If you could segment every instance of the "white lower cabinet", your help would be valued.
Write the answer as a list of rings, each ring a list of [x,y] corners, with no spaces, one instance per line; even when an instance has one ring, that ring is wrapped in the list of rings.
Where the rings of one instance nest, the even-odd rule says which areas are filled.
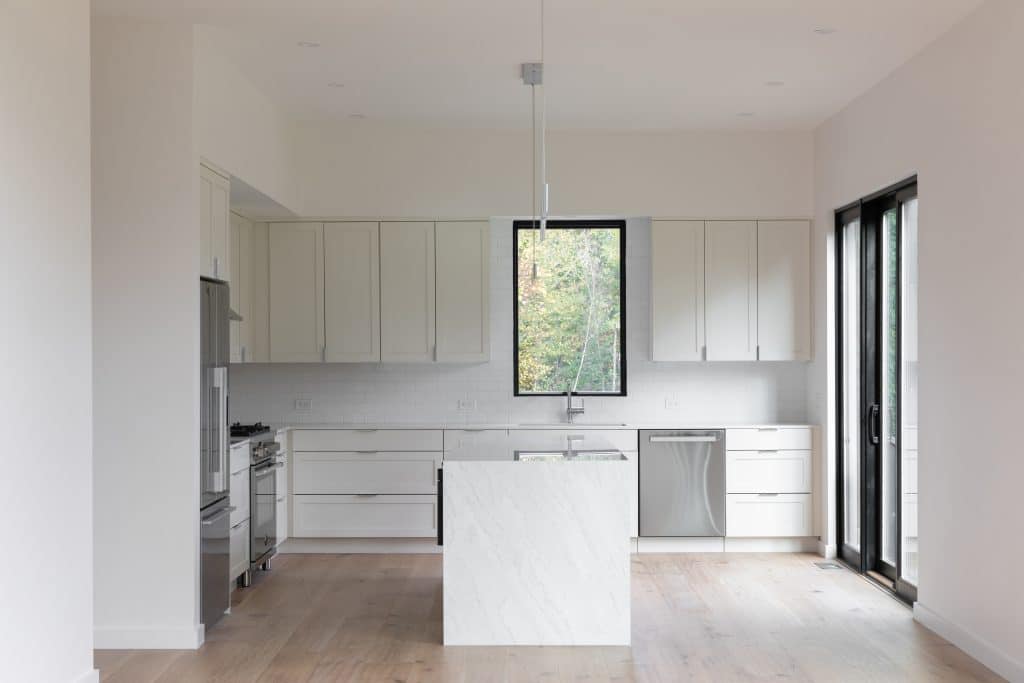
[[[786,451],[727,451],[727,493],[807,493],[812,491],[812,460],[810,451]]]
[[[404,538],[436,536],[436,495],[305,495],[295,494],[293,498],[293,533],[295,537],[316,538],[370,538],[381,537]]]
[[[249,561],[250,557],[249,548],[250,538],[248,517],[231,526],[230,535],[230,580],[234,581],[239,576],[249,570]]]
[[[752,538],[763,537],[805,537],[813,535],[813,506],[811,494],[727,494],[726,520],[727,536]]]
[[[295,478],[294,489],[295,494],[433,494],[436,490],[436,472],[441,464],[441,454],[414,452],[297,452],[295,456],[294,474]]]

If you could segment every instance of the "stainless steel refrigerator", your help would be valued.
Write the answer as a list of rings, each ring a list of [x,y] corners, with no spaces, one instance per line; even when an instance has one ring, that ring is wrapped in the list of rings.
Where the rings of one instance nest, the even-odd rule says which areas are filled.
[[[230,537],[228,387],[229,337],[229,289],[227,283],[203,278],[200,282],[201,344],[200,383],[201,389],[200,478],[201,598],[201,620],[208,631],[223,615],[230,605]]]

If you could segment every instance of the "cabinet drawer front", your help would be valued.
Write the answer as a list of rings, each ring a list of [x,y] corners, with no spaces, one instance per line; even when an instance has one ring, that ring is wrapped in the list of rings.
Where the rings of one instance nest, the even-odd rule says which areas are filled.
[[[492,452],[510,448],[509,430],[494,430],[444,430],[444,445],[445,457],[469,456],[476,450],[484,450]]]
[[[812,493],[812,464],[810,451],[783,451],[727,451],[727,476],[726,480],[728,493]]]
[[[295,452],[293,493],[300,494],[430,494],[436,491],[436,472],[441,462],[440,454],[399,452],[359,453]]]
[[[726,433],[726,446],[728,450],[812,450],[812,429],[808,427],[780,427],[778,428],[754,428],[728,429]]]
[[[249,569],[249,543],[250,537],[248,520],[244,520],[239,523],[232,525],[230,532],[230,558],[231,574],[230,579],[233,579],[243,572]]]
[[[250,516],[250,474],[249,467],[236,473],[231,475],[229,499],[230,503],[235,509],[230,515],[230,524],[233,526]]]
[[[811,494],[779,494],[775,495],[741,494],[728,494],[727,499],[727,537],[805,537],[813,535],[812,498]]]
[[[598,448],[612,448],[627,452],[634,452],[638,450],[638,430],[621,429],[588,429],[582,427],[577,429],[532,429],[510,430],[510,439],[517,448],[545,450],[558,450],[567,448],[571,439],[574,450],[584,450]]]
[[[344,430],[311,430],[297,429],[292,436],[292,449],[298,451],[443,451],[443,434],[441,430],[348,429]]]
[[[243,469],[248,469],[250,465],[250,445],[246,442],[238,445],[230,447],[230,471],[233,475]]]
[[[436,495],[391,495],[369,496],[343,495],[294,495],[293,500],[293,535],[300,538],[335,537],[376,537],[391,538],[414,537],[430,537],[436,535]]]

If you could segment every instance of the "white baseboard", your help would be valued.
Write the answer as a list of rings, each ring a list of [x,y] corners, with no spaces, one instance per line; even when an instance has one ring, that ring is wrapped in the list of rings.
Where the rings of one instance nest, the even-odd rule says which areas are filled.
[[[1008,654],[1000,650],[986,640],[966,630],[933,611],[918,601],[913,608],[914,619],[927,628],[942,637],[1001,676],[1013,682],[1024,682],[1024,662],[1015,659]]]
[[[175,628],[170,627],[160,628],[147,627],[127,628],[94,627],[94,649],[197,649],[204,643],[204,626],[200,624],[194,626]]]
[[[749,553],[818,553],[818,540],[814,538],[730,538],[726,537],[724,547],[724,552]]]
[[[375,554],[379,553],[396,554],[436,554],[442,552],[442,548],[437,545],[435,538],[289,538],[278,546],[278,553],[289,554]]]
[[[92,669],[74,679],[73,683],[99,683],[100,679],[98,669]]]
[[[837,546],[834,544],[828,544],[820,540],[817,544],[817,551],[819,555],[826,559],[835,559],[837,556]]]
[[[637,540],[637,547],[633,552],[642,553],[710,553],[733,552],[756,553],[817,553],[819,549],[818,538],[755,538],[687,537],[665,538],[642,537]]]
[[[724,551],[724,539],[720,537],[692,537],[686,538],[680,537],[676,538],[658,537],[642,537],[638,541],[637,553],[719,553]]]

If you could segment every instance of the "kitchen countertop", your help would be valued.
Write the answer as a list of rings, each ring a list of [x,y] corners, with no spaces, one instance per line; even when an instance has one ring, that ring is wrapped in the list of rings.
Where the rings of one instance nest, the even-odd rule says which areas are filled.
[[[629,423],[571,423],[469,423],[447,422],[417,423],[358,423],[354,422],[318,423],[271,423],[271,429],[278,430],[455,430],[472,431],[495,430],[600,430],[681,429],[775,428],[815,426],[807,423],[781,423],[719,422],[708,421],[695,423],[670,422],[650,423],[645,422]]]

